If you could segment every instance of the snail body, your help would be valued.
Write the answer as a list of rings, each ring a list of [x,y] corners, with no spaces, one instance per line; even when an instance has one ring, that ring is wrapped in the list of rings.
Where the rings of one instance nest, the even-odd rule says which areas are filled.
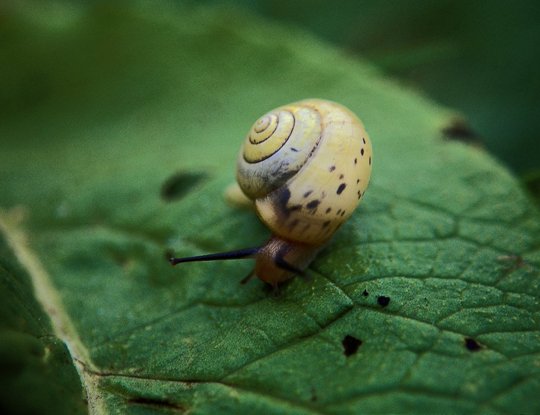
[[[371,171],[372,150],[371,143],[362,123],[352,112],[340,104],[320,99],[309,99],[277,108],[264,115],[255,122],[247,135],[237,160],[237,182],[243,193],[253,201],[258,216],[272,232],[272,236],[266,244],[260,247],[226,253],[187,258],[172,258],[171,263],[217,259],[256,258],[255,268],[248,277],[256,276],[268,283],[275,285],[303,272],[336,231],[350,216],[360,202],[369,183]]]

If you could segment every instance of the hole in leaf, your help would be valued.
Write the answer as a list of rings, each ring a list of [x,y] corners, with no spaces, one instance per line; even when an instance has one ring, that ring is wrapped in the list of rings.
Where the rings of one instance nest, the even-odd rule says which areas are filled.
[[[471,129],[467,122],[462,119],[453,119],[447,126],[442,129],[442,132],[447,139],[451,140],[460,141],[468,144],[481,145],[482,143],[479,136],[475,131]]]
[[[382,307],[387,307],[390,301],[390,297],[384,296],[378,296],[377,299],[378,304]]]
[[[366,290],[364,290],[362,294],[365,298],[366,297],[369,296],[369,292]]]
[[[187,193],[200,183],[208,178],[207,173],[195,172],[184,172],[180,171],[175,173],[165,180],[161,188],[161,198],[166,201],[178,200],[185,196]]]
[[[465,347],[470,351],[474,352],[478,351],[482,349],[482,345],[479,344],[475,339],[468,337],[466,338],[465,339]]]
[[[342,344],[344,348],[344,354],[348,357],[356,353],[358,349],[361,345],[362,344],[362,340],[356,338],[350,335],[346,335],[342,341]]]

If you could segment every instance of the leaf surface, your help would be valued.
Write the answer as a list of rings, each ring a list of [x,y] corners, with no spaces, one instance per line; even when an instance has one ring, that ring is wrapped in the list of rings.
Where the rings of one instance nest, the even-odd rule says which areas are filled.
[[[366,63],[350,59],[302,34],[223,9],[184,9],[97,5],[72,7],[16,8],[3,17],[1,49],[8,63],[0,68],[2,96],[0,174],[2,236],[11,243],[1,264],[16,257],[21,266],[6,275],[3,293],[28,277],[53,324],[48,331],[67,344],[74,363],[58,373],[78,371],[92,411],[130,413],[315,413],[445,412],[533,413],[540,411],[540,340],[539,311],[540,221],[536,206],[527,198],[514,177],[480,149],[447,139],[442,131],[456,119],[454,113],[385,78]],[[257,245],[269,235],[252,212],[236,210],[223,202],[223,189],[234,180],[235,157],[245,132],[260,115],[278,105],[309,97],[337,100],[361,115],[374,146],[373,178],[365,201],[311,266],[311,281],[293,280],[276,299],[257,281],[241,287],[238,282],[253,266],[249,261],[191,264],[171,269],[164,257],[173,249],[177,255],[191,255]],[[18,311],[35,301],[27,294],[17,307]]]

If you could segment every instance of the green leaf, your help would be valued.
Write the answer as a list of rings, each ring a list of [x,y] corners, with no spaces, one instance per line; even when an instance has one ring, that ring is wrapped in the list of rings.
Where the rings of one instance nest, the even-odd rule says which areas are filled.
[[[71,388],[61,391],[48,381],[50,397],[67,412],[80,412],[82,403],[73,376],[77,368],[92,413],[348,413],[429,412],[536,413],[540,411],[540,331],[539,317],[540,217],[536,205],[525,196],[516,179],[480,149],[448,139],[442,131],[455,123],[455,114],[386,79],[366,63],[350,59],[303,34],[225,9],[150,8],[124,5],[68,6],[52,3],[47,6],[13,7],[2,16],[0,83],[2,110],[0,114],[0,160],[2,297],[13,298],[3,330],[15,331],[13,343],[25,344],[15,358],[31,362],[35,341],[54,343],[55,376],[35,374],[36,383],[52,379]],[[169,250],[183,256],[250,246],[263,242],[269,235],[253,213],[228,207],[223,200],[223,189],[234,180],[235,157],[246,130],[262,112],[308,96],[337,100],[361,115],[375,146],[373,180],[363,204],[311,266],[312,280],[293,279],[276,298],[257,281],[241,287],[238,282],[251,268],[249,261],[190,264],[172,269],[164,258]],[[37,396],[36,388],[2,373],[2,380],[21,394]],[[0,360],[11,361],[11,351],[1,350]],[[68,366],[62,341],[67,345],[72,362]],[[23,329],[14,316],[26,319]],[[38,302],[30,295],[31,284]]]
[[[12,245],[16,243],[24,243],[17,232],[11,234],[10,241],[6,240],[6,218],[13,222],[18,211],[14,210],[8,217],[3,211],[0,220],[0,406],[2,413],[19,414],[42,413],[45,407],[49,413],[60,414],[73,414],[84,413],[86,409],[78,376],[66,346],[56,335],[47,315],[33,296],[32,282],[36,282],[29,274],[36,271],[36,267],[30,262],[25,262],[29,269],[24,269],[14,256]],[[54,309],[48,308],[49,313]]]

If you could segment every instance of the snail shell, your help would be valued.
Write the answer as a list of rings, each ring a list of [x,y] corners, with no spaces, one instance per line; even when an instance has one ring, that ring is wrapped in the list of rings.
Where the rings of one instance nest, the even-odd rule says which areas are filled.
[[[184,262],[252,258],[256,260],[254,269],[242,282],[256,276],[275,287],[281,282],[303,272],[334,233],[348,218],[361,201],[370,179],[372,159],[371,143],[362,123],[350,110],[336,103],[318,99],[309,99],[277,108],[258,119],[249,131],[240,152],[237,163],[237,180],[243,194],[253,201],[259,216],[272,232],[272,236],[263,246],[221,253],[182,258],[170,258],[172,265]],[[239,196],[237,192],[233,189],[227,194]]]
[[[309,99],[277,108],[258,119],[251,128],[240,151],[237,163],[237,181],[243,192],[254,201],[258,215],[274,234],[291,241],[296,241],[311,245],[321,245],[330,239],[335,231],[346,221],[360,202],[370,180],[372,157],[372,149],[370,140],[361,121],[349,110],[340,104],[318,99]]]

